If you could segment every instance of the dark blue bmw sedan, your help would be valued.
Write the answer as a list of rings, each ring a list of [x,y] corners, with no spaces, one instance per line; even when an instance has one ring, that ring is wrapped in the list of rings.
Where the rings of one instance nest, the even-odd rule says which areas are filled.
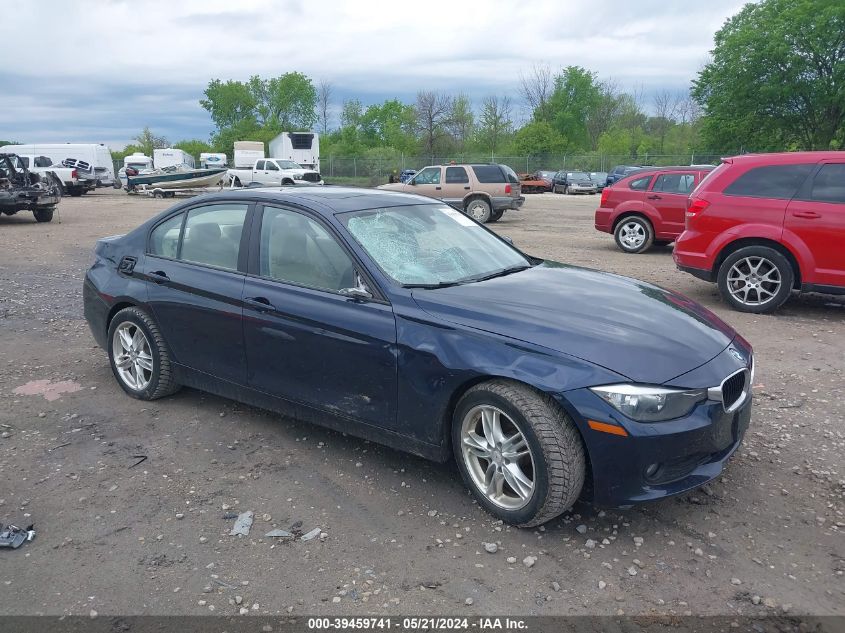
[[[420,196],[364,189],[302,187],[281,190],[249,189],[199,197],[173,207],[126,235],[98,241],[95,260],[84,281],[85,314],[97,343],[106,349],[118,384],[132,397],[152,401],[188,385],[442,461],[454,455],[464,480],[484,508],[504,521],[523,526],[539,525],[568,509],[583,492],[598,505],[622,506],[687,491],[716,477],[741,441],[750,421],[753,362],[750,344],[708,310],[682,296],[636,280],[530,257],[452,207]]]

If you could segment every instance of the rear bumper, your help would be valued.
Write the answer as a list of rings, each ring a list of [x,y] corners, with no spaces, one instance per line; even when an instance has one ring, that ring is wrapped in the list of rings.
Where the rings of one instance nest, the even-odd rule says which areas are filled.
[[[613,220],[612,222],[613,209],[600,207],[595,211],[594,224],[596,230],[607,233],[613,233]]]
[[[710,282],[715,282],[714,276],[711,270],[701,269],[676,264],[678,269],[682,271],[690,274],[699,279]]]
[[[687,229],[676,239],[673,254],[673,259],[677,267],[684,272],[688,272],[701,279],[708,281],[714,281],[714,275],[713,271],[715,254],[711,255],[708,250],[715,236]]]
[[[98,345],[105,349],[107,342],[107,320],[110,307],[107,302],[96,289],[87,273],[83,285],[83,297],[84,315],[94,338]]]
[[[505,197],[492,197],[492,208],[494,211],[505,210],[515,210],[520,208],[524,204],[525,200],[524,195],[517,198],[507,196]]]

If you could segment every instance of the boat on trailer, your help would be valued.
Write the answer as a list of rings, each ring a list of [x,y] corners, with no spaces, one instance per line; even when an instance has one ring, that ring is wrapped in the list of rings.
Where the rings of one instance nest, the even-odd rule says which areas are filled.
[[[140,173],[130,174],[130,169],[127,168],[126,176],[127,182],[127,191],[137,191],[147,189],[163,190],[194,189],[219,185],[226,177],[227,169],[187,169],[180,167],[168,167]]]

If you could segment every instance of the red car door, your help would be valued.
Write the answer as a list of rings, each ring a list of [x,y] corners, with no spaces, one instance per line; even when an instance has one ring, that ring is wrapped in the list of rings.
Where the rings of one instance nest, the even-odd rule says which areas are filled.
[[[685,223],[686,201],[690,193],[696,184],[698,172],[690,171],[672,171],[658,174],[654,182],[651,190],[646,197],[648,203],[655,208],[660,218],[660,222],[655,224],[655,238],[660,239],[674,239],[683,232]]]
[[[784,225],[784,241],[789,243],[791,239],[809,249],[814,270],[802,270],[802,282],[812,284],[845,287],[845,255],[842,248],[845,243],[845,163],[827,162],[820,166],[813,177],[807,181],[787,207]]]

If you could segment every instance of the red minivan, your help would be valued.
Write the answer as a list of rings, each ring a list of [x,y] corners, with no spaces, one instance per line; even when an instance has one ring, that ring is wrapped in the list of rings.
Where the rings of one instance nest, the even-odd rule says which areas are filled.
[[[771,312],[784,303],[793,290],[845,294],[845,151],[825,151],[748,155],[727,158],[701,182],[689,198],[686,214],[686,229],[676,241],[673,257],[678,268],[707,281],[716,281],[723,299],[737,310],[758,313]]]
[[[712,166],[641,168],[603,190],[600,205],[595,214],[595,228],[600,231],[613,234],[619,248],[625,253],[641,253],[649,249],[653,244],[664,245],[673,242],[683,230],[688,195],[708,172],[712,170]]]

